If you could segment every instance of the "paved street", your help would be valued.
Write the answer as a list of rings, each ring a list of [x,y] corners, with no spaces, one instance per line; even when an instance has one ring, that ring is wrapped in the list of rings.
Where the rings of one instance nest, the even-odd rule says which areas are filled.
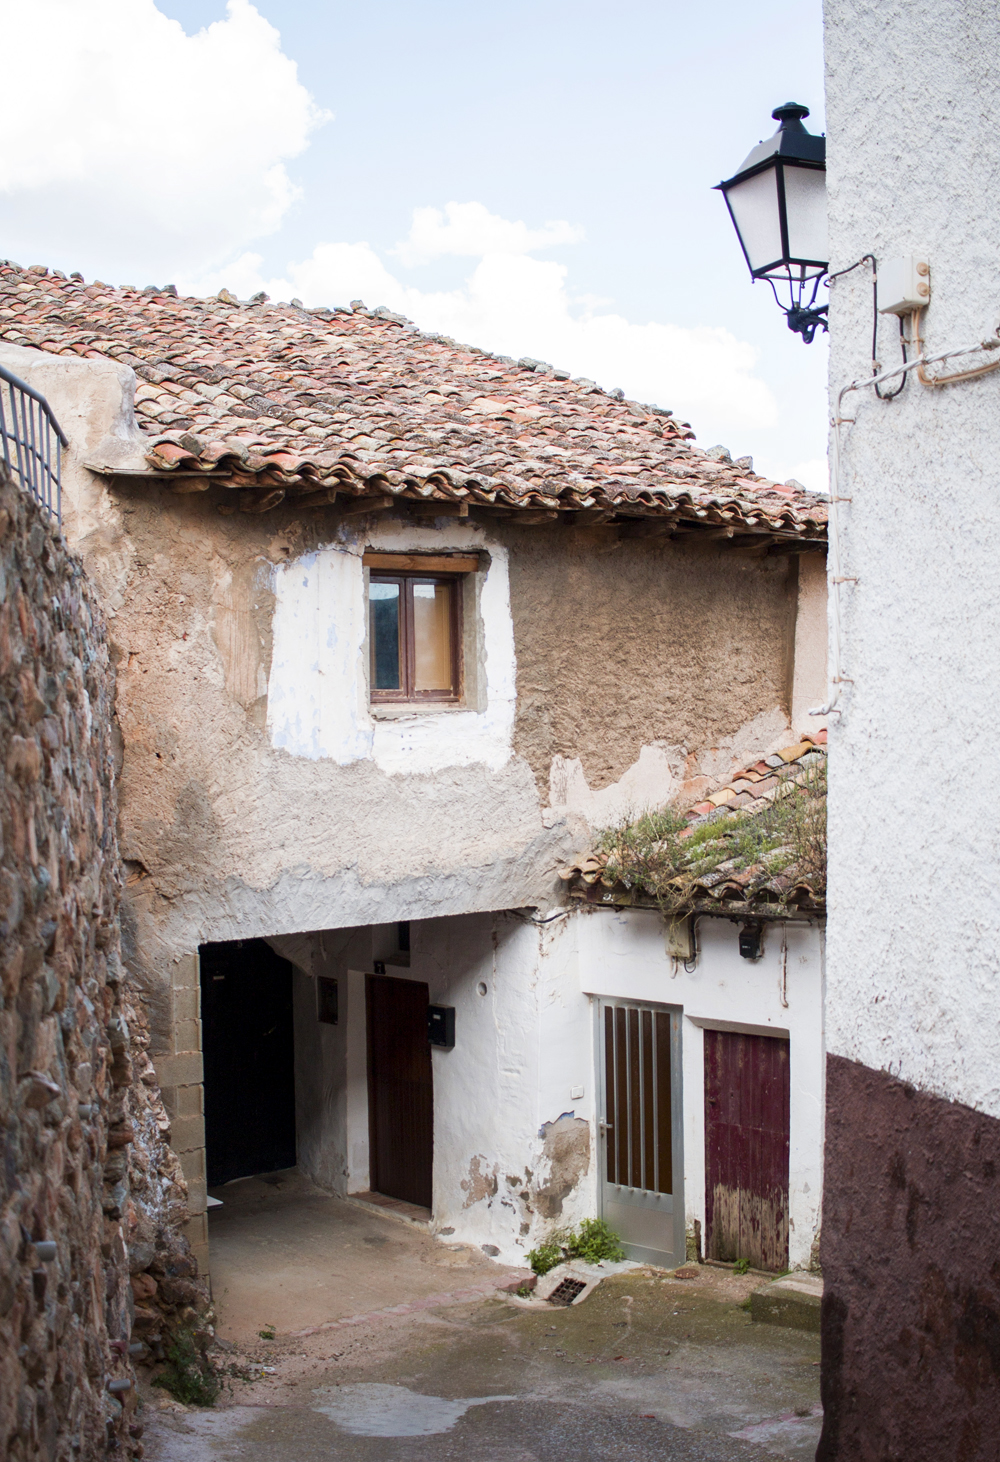
[[[381,1300],[367,1315],[349,1308],[318,1324],[315,1305],[300,1335],[280,1326],[273,1342],[250,1336],[246,1298],[235,1266],[228,1267],[225,1293],[217,1294],[221,1336],[227,1335],[227,1312],[242,1318],[225,1359],[232,1373],[218,1405],[210,1410],[176,1409],[157,1388],[145,1389],[146,1457],[155,1462],[270,1462],[277,1454],[291,1462],[419,1462],[431,1458],[469,1462],[558,1462],[562,1459],[703,1462],[782,1458],[811,1462],[819,1432],[817,1336],[753,1323],[740,1304],[759,1281],[705,1266],[694,1279],[678,1280],[644,1269],[606,1279],[583,1305],[569,1309],[524,1309],[482,1292],[498,1269],[470,1251],[448,1247],[400,1223],[327,1198],[328,1272],[317,1269],[315,1286],[336,1294],[330,1275],[351,1268],[351,1291]],[[262,1268],[247,1266],[245,1284],[258,1308],[268,1308],[260,1289]],[[235,1248],[248,1245],[253,1234],[247,1217]],[[272,1210],[265,1233],[280,1210],[280,1196],[266,1200]],[[395,1277],[392,1296],[380,1288],[389,1272]],[[428,1282],[428,1269],[440,1276],[435,1290]],[[246,1214],[259,1207],[251,1189]],[[257,1329],[276,1317],[262,1312]],[[239,1226],[232,1204],[230,1234]]]

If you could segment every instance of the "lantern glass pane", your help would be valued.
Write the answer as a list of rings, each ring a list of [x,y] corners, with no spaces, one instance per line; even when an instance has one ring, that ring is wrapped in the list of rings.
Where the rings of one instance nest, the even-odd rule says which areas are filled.
[[[792,261],[828,263],[827,220],[827,202],[824,170],[808,169],[784,164],[786,211],[789,241],[789,256]]]
[[[728,188],[725,193],[753,273],[781,260],[783,256],[775,170],[769,168]]]

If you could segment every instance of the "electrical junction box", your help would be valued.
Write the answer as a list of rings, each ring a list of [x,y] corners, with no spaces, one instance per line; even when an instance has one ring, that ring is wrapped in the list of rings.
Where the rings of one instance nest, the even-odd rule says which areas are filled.
[[[427,1019],[428,1038],[430,1045],[451,1050],[455,1045],[455,1008],[429,1004]]]
[[[671,958],[688,962],[695,957],[693,921],[689,916],[678,919],[668,920],[665,933],[666,953]]]
[[[907,315],[928,305],[930,293],[929,264],[914,254],[887,261],[877,267],[877,307],[879,312]]]

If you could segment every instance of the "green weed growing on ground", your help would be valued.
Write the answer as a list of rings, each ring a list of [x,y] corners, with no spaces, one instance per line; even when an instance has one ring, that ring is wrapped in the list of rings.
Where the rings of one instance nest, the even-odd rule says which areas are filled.
[[[603,1219],[584,1219],[576,1228],[559,1231],[527,1254],[528,1260],[535,1273],[541,1276],[565,1260],[578,1259],[591,1263],[598,1263],[603,1261],[616,1262],[625,1258],[625,1251],[618,1236]]]
[[[220,1390],[220,1382],[209,1362],[198,1349],[190,1331],[180,1331],[166,1350],[167,1364],[155,1379],[154,1384],[165,1389],[177,1400],[187,1405],[210,1406],[215,1402]]]

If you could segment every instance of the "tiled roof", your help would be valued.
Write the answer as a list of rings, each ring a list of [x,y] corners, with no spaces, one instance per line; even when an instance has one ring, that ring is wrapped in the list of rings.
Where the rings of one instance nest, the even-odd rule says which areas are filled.
[[[287,494],[307,507],[358,496],[456,500],[460,505],[585,514],[584,521],[653,516],[753,544],[792,538],[820,543],[825,538],[826,502],[794,485],[779,485],[753,474],[748,460],[707,454],[693,444],[691,429],[663,408],[640,405],[537,362],[499,357],[420,330],[384,309],[314,309],[269,303],[263,295],[242,303],[223,290],[215,299],[179,298],[172,289],[114,287],[0,263],[0,339],[58,354],[104,357],[131,365],[138,375],[136,418],[150,439],[147,466],[158,474],[185,474],[188,492],[202,473],[241,489],[238,505],[256,512],[275,505]]]
[[[682,845],[690,838],[692,853],[676,882],[682,886],[686,912],[737,914],[763,911],[776,918],[793,911],[818,912],[825,906],[825,778],[816,778],[816,772],[825,770],[827,733],[825,729],[747,767],[689,809],[686,815],[688,825],[676,836]],[[756,820],[764,820],[775,801],[795,790],[823,800],[815,804],[823,845],[821,859],[810,865],[789,846],[770,848],[759,862],[727,856]],[[622,870],[612,853],[596,851],[580,856],[559,872],[573,898],[610,905],[659,904],[669,912],[670,888],[661,889],[661,899],[632,872]]]

